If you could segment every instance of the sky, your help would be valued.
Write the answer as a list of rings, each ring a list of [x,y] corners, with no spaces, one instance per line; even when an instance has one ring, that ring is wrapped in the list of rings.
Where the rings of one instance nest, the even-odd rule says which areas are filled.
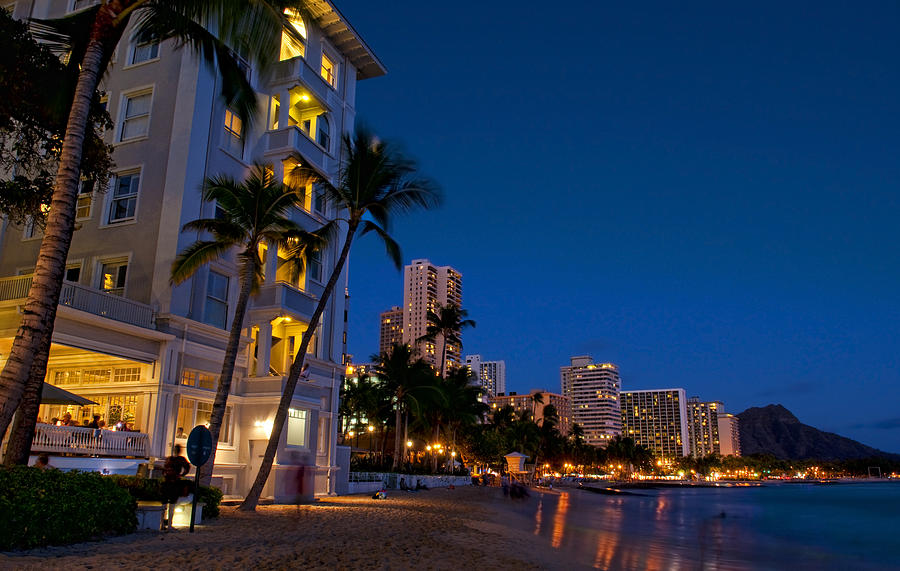
[[[357,85],[357,118],[385,139],[397,142],[444,191],[442,208],[397,219],[391,231],[403,247],[405,263],[419,257],[456,268],[463,274],[463,305],[478,326],[463,333],[464,353],[507,362],[507,391],[559,390],[559,370],[576,354],[619,365],[623,390],[683,387],[689,396],[723,401],[729,413],[780,402],[803,422],[888,451],[900,452],[900,137],[900,4],[895,2],[617,3],[572,2],[555,9],[548,3],[495,1],[466,5],[421,2],[340,0],[337,5],[385,64],[389,74]],[[402,277],[370,234],[355,244],[351,257],[349,350],[360,363],[378,350],[378,313],[402,302]]]

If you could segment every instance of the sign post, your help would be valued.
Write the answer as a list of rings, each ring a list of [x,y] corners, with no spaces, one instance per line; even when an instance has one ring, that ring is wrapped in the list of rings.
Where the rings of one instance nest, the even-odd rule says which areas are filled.
[[[199,467],[205,464],[211,455],[213,447],[211,434],[208,428],[203,425],[198,425],[193,428],[187,440],[187,455],[190,462],[196,467],[195,474],[195,483],[191,510],[189,531],[193,534],[194,528],[196,507],[198,499],[197,498],[199,490]]]

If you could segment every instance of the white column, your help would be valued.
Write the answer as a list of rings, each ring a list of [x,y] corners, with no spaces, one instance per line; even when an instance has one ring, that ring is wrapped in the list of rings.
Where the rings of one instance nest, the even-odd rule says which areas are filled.
[[[270,363],[272,343],[272,326],[270,322],[266,322],[260,323],[257,335],[257,376],[263,377],[269,374]]]
[[[289,124],[289,117],[290,95],[289,91],[286,88],[278,93],[280,102],[278,114],[278,120],[279,130],[287,128]]]

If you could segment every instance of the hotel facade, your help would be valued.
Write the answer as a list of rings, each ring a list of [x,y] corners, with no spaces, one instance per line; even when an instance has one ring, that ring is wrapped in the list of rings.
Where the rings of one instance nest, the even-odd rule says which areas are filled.
[[[254,161],[269,164],[278,178],[300,161],[334,181],[339,168],[341,135],[354,127],[357,81],[384,75],[385,68],[331,1],[309,2],[309,19],[293,16],[291,24],[304,41],[283,34],[279,63],[265,76],[248,61],[245,69],[262,105],[254,125],[244,124],[218,97],[220,81],[189,49],[175,49],[174,41],[136,43],[127,29],[100,87],[115,125],[107,134],[116,166],[107,189],[97,189],[85,180],[78,197],[77,220],[53,336],[46,381],[97,402],[92,406],[42,405],[40,415],[45,421],[69,412],[79,421],[98,413],[107,424],[128,423],[140,434],[129,441],[142,443],[128,456],[156,458],[168,456],[194,426],[208,422],[238,291],[238,267],[232,255],[211,263],[178,287],[169,283],[170,268],[177,253],[200,237],[179,231],[188,220],[216,217],[216,205],[202,201],[200,189],[205,177],[224,174],[242,180]],[[289,367],[339,253],[337,242],[309,256],[300,275],[289,273],[275,244],[263,247],[265,281],[251,301],[219,446],[214,480],[228,496],[245,494],[257,472]],[[301,468],[313,479],[315,495],[333,493],[346,450],[337,446],[338,393],[345,365],[347,273],[346,268],[318,326],[307,360],[311,365],[310,382],[298,385],[264,497],[284,498]],[[8,356],[41,241],[40,225],[13,226],[4,220],[0,242],[0,355]],[[290,213],[291,220],[311,231],[340,216],[316,189],[307,186],[302,204]],[[16,18],[57,18],[98,2],[34,0],[14,2],[13,13]],[[53,430],[66,428],[40,424],[33,451],[55,451]]]
[[[492,397],[506,392],[506,388],[505,361],[483,361],[481,355],[469,355],[465,357],[466,365],[473,375],[474,381],[484,389],[485,396]]]
[[[621,391],[621,410],[622,436],[633,438],[634,442],[650,449],[657,458],[669,461],[689,455],[690,450],[687,405],[684,388]]]
[[[434,342],[424,341],[420,343],[418,339],[427,334],[428,313],[436,311],[438,304],[445,306],[452,305],[462,308],[462,275],[451,266],[435,266],[427,259],[416,259],[404,268],[404,282],[402,336],[403,342],[417,348],[421,357],[437,369],[441,368],[440,360],[443,353],[445,341],[440,335]],[[448,343],[446,353],[446,370],[461,366],[461,345],[454,343]]]
[[[691,455],[698,458],[720,453],[720,440],[718,420],[719,413],[725,411],[722,403],[717,401],[703,402],[697,397],[689,397],[687,406],[689,438]]]
[[[619,400],[621,385],[618,367],[611,363],[601,363],[595,364],[590,356],[571,356],[571,365],[560,368],[562,395],[568,399],[570,408],[568,416],[573,424],[577,424],[583,428],[586,443],[591,445],[605,447],[610,439],[622,433],[622,420]]]
[[[385,354],[389,352],[394,344],[398,344],[403,343],[403,309],[395,305],[389,310],[382,312],[380,318],[379,354]]]

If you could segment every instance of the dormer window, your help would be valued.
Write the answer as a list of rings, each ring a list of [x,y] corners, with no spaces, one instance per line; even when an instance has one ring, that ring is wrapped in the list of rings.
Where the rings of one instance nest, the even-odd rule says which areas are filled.
[[[285,8],[284,13],[289,22],[290,28],[285,28],[282,32],[282,37],[280,55],[280,60],[282,61],[299,57],[305,57],[305,48],[307,40],[307,30],[304,22],[300,14],[296,11],[290,8]]]

